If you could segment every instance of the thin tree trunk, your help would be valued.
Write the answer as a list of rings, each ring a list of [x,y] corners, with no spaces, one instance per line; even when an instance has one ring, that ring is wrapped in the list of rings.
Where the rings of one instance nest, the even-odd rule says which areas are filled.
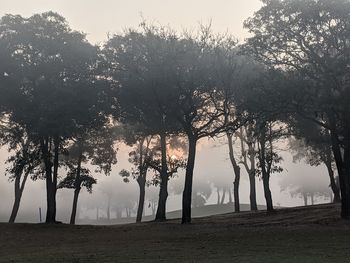
[[[344,139],[344,160],[343,160],[339,143],[339,136],[338,138],[336,123],[333,114],[328,114],[330,129],[331,141],[332,145],[332,149],[336,165],[339,177],[339,181],[341,194],[341,218],[350,220],[350,166],[349,162],[350,162],[348,155],[350,154],[350,139],[349,135]],[[350,131],[349,128],[345,128],[348,135]]]
[[[234,200],[235,212],[240,212],[239,190],[240,178],[240,168],[236,161],[234,157],[233,143],[231,134],[227,133],[228,144],[229,148],[229,155],[230,159],[234,172],[235,177],[234,180]]]
[[[138,179],[137,181],[139,186],[139,190],[140,190],[138,206],[136,220],[137,223],[141,222],[144,208],[145,194],[145,183],[146,181],[143,175],[141,175]]]
[[[308,204],[308,198],[306,193],[303,193],[304,205],[307,206]]]
[[[15,189],[15,198],[9,221],[9,223],[14,223],[17,216],[20,205],[22,195],[24,188],[28,175],[27,173],[25,174],[23,178],[22,183],[20,182],[24,167],[21,167],[19,171],[16,173],[15,178],[15,185],[14,183]]]
[[[82,145],[79,145],[79,155],[78,159],[76,175],[75,182],[75,188],[74,192],[73,203],[70,221],[70,224],[75,224],[77,207],[79,194],[81,189],[81,166],[83,155],[82,149]]]
[[[111,200],[110,196],[108,196],[107,205],[107,218],[109,222],[110,220],[110,198]]]
[[[229,198],[229,203],[232,204],[232,197],[231,188],[228,188]]]
[[[223,191],[223,192],[220,204],[224,204],[224,202],[226,195],[226,188],[224,187],[222,191]]]
[[[263,176],[263,180],[264,194],[266,202],[267,210],[267,211],[271,211],[275,210],[273,208],[272,196],[269,184],[269,176],[267,175]]]
[[[220,202],[220,190],[218,186],[217,188],[217,203],[219,206]]]
[[[71,216],[70,220],[70,224],[75,224],[76,219],[76,215],[78,199],[80,190],[80,188],[76,189],[74,191],[73,203]]]
[[[166,219],[166,203],[168,196],[168,169],[167,164],[166,143],[166,135],[167,134],[163,133],[160,135],[161,143],[161,177],[160,188],[158,206],[155,219],[157,221],[165,221]]]
[[[191,205],[193,177],[194,168],[196,151],[197,138],[192,136],[188,136],[189,143],[189,147],[187,163],[185,179],[185,184],[183,193],[182,208],[182,224],[192,223],[191,222]]]
[[[332,164],[327,162],[325,164],[327,168],[328,173],[330,180],[330,186],[334,195],[333,203],[337,203],[341,201],[340,195],[340,192],[337,185],[336,184],[334,174],[334,172],[332,168]]]
[[[250,205],[251,211],[256,211],[258,210],[256,198],[256,185],[255,172],[255,168],[254,171],[249,174],[250,190]]]

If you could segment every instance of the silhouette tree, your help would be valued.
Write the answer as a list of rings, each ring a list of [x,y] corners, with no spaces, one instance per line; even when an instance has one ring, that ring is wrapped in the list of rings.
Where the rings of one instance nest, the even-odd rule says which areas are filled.
[[[346,219],[350,218],[350,134],[348,105],[349,101],[349,92],[348,84],[349,72],[347,68],[350,54],[349,42],[350,32],[349,20],[350,10],[350,3],[345,0],[336,1],[318,0],[283,0],[265,0],[262,8],[251,18],[245,22],[245,26],[254,36],[247,40],[247,48],[259,59],[264,61],[267,65],[295,72],[301,76],[306,83],[294,86],[294,90],[298,89],[303,95],[302,99],[298,101],[292,99],[289,103],[295,106],[294,110],[303,117],[317,123],[330,131],[332,148],[339,176],[342,199],[341,217]]]

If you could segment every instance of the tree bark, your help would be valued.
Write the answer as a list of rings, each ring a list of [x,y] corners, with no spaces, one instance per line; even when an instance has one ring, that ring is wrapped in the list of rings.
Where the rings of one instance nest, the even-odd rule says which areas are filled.
[[[82,147],[83,146],[79,145],[79,155],[78,159],[76,175],[75,182],[75,187],[73,201],[72,211],[70,220],[70,224],[75,224],[77,207],[79,194],[81,189],[81,165],[83,156]]]
[[[273,211],[274,209],[273,207],[272,196],[269,184],[269,176],[265,174],[265,176],[263,173],[263,180],[264,194],[266,202],[267,210],[268,211]]]
[[[349,162],[350,162],[349,158],[350,150],[350,138],[348,134],[350,133],[350,128],[345,127],[345,132],[347,135],[344,139],[344,161],[343,159],[340,146],[339,141],[335,119],[332,114],[328,114],[332,147],[332,149],[337,169],[339,177],[339,181],[341,196],[341,217],[344,219],[350,220],[350,166]]]
[[[23,178],[22,183],[20,181],[22,176],[23,170],[24,167],[21,167],[15,176],[15,185],[14,183],[15,191],[15,198],[9,221],[9,223],[14,223],[17,216],[21,200],[22,195],[24,188],[28,175],[29,174],[25,174]]]
[[[45,169],[46,192],[47,198],[47,200],[46,223],[55,223],[55,204],[54,191],[52,173],[52,169],[53,163],[52,165],[50,150],[51,152],[51,147],[49,147],[50,142],[51,144],[51,139],[47,138],[45,138],[40,141],[43,158]]]
[[[157,221],[165,221],[166,219],[166,203],[168,196],[168,172],[167,161],[166,140],[166,135],[167,134],[163,133],[160,135],[161,145],[161,169],[160,178],[161,176],[160,188],[158,206],[155,219]]]
[[[78,199],[80,191],[80,188],[78,188],[74,190],[74,194],[73,201],[72,211],[70,220],[70,224],[75,224],[76,219],[76,215]]]
[[[229,149],[229,155],[230,159],[234,172],[235,177],[234,178],[234,202],[235,212],[240,212],[239,190],[240,178],[240,168],[235,159],[234,154],[233,146],[232,135],[228,133],[227,134],[228,143]]]
[[[139,187],[140,192],[139,195],[138,209],[137,211],[136,222],[138,223],[142,221],[142,217],[144,208],[145,194],[145,183],[146,181],[143,175],[141,175],[137,180]]]
[[[255,170],[249,174],[250,190],[250,205],[251,211],[256,211],[258,210],[256,198],[256,183],[255,174]]]
[[[341,202],[340,193],[335,181],[334,172],[332,168],[332,164],[328,162],[325,164],[327,168],[328,173],[330,180],[330,186],[333,192],[334,197],[333,201],[334,203],[338,203]]]
[[[182,224],[192,223],[191,222],[191,205],[193,177],[194,168],[196,151],[197,138],[194,136],[190,135],[189,137],[188,135],[189,147],[187,163],[185,179],[185,184],[183,193],[182,208]]]

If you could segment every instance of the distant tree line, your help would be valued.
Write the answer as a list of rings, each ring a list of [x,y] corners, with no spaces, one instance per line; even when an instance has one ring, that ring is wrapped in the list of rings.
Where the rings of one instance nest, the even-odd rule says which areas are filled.
[[[146,187],[151,184],[159,186],[159,197],[155,218],[158,222],[166,219],[166,205],[168,194],[168,181],[183,168],[185,172],[185,183],[182,195],[182,223],[191,223],[191,208],[208,197],[208,190],[192,189],[198,141],[204,138],[226,137],[230,161],[233,169],[233,202],[236,213],[240,210],[239,191],[242,167],[247,172],[250,184],[250,210],[257,210],[256,191],[256,177],[261,179],[268,212],[274,209],[270,183],[271,174],[283,171],[279,145],[282,140],[290,140],[296,158],[307,158],[311,165],[325,164],[335,202],[342,202],[341,217],[350,220],[350,3],[346,0],[263,0],[263,7],[243,24],[252,35],[241,45],[230,34],[216,34],[207,26],[202,26],[194,33],[178,33],[167,27],[155,26],[143,21],[137,29],[130,29],[110,37],[103,45],[95,46],[88,42],[84,33],[72,30],[65,19],[56,13],[48,12],[25,18],[18,15],[4,15],[0,21],[0,101],[1,119],[0,142],[9,149],[7,172],[15,186],[15,200],[10,222],[15,220],[27,178],[45,180],[47,205],[46,223],[56,223],[56,193],[59,188],[72,188],[74,193],[70,223],[74,224],[80,190],[84,186],[90,193],[97,180],[90,169],[93,165],[96,171],[108,175],[117,161],[117,142],[121,141],[135,148],[128,156],[133,169],[119,172],[125,181],[136,179],[140,190],[136,221],[141,221],[144,208]],[[335,178],[336,172],[339,177],[339,187]]]

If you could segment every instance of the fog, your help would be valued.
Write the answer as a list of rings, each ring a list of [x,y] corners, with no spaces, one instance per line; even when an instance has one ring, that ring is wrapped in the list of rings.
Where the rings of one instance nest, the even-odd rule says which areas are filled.
[[[14,0],[1,3],[0,16],[10,13],[26,16],[50,10],[57,12],[66,18],[72,28],[86,32],[88,40],[94,43],[100,43],[106,40],[109,35],[121,31],[127,27],[137,27],[143,18],[157,24],[168,25],[177,30],[196,27],[200,22],[207,23],[211,21],[213,32],[230,32],[242,41],[248,36],[247,31],[242,27],[243,21],[254,13],[261,6],[261,2],[257,0],[241,1],[232,1],[226,0],[218,1],[202,0],[188,1],[184,0],[176,1],[167,0],[137,1],[88,1],[84,0],[72,1],[65,0],[55,1],[38,0],[26,1]],[[79,199],[79,216],[92,219],[96,217],[96,208],[100,208],[99,217],[107,217],[106,213],[107,191],[114,191],[111,206],[128,201],[134,202],[136,207],[139,189],[135,180],[125,183],[119,175],[120,170],[130,167],[128,160],[128,153],[131,148],[121,144],[117,155],[118,163],[114,166],[110,176],[106,176],[102,174],[96,176],[98,183],[94,186],[92,195],[83,191]],[[194,189],[201,181],[209,184],[213,191],[205,204],[215,204],[217,199],[214,184],[232,186],[233,178],[233,171],[228,158],[228,148],[224,139],[210,140],[202,139],[199,145],[194,175]],[[317,176],[317,183],[326,187],[329,183],[326,169],[322,166],[318,167],[311,167],[303,163],[293,163],[291,154],[286,151],[281,153],[284,160],[282,164],[284,171],[271,177],[271,186],[274,204],[282,207],[303,205],[303,201],[300,195],[292,198],[288,190],[282,192],[279,185],[280,181],[287,177],[300,176],[307,180],[311,176]],[[39,222],[39,208],[41,208],[43,219],[46,212],[45,184],[43,180],[34,181],[29,180],[25,188],[17,220],[19,222]],[[7,221],[11,210],[14,195],[13,190],[13,184],[8,181],[7,177],[3,176],[0,179],[0,221]],[[57,197],[58,210],[57,219],[64,222],[68,222],[72,204],[73,190],[59,189]],[[241,204],[249,204],[249,186],[248,177],[242,167],[242,179],[240,187]],[[171,211],[181,209],[181,195],[170,194],[167,204],[167,210]],[[158,188],[150,187],[146,189],[146,196],[145,215],[152,214],[149,198],[158,195]],[[262,182],[257,180],[257,199],[259,205],[264,205]],[[184,170],[177,177],[170,180],[169,187],[184,184]],[[4,164],[8,154],[6,149],[1,149],[0,163]],[[0,173],[5,175],[5,166],[1,165]],[[318,202],[326,202],[330,201],[319,198]],[[115,216],[115,211],[111,211],[111,218]],[[65,170],[59,171],[64,176]]]
[[[83,189],[79,198],[79,209],[77,223],[95,223],[97,208],[99,208],[99,217],[102,223],[107,223],[107,212],[108,192],[112,193],[110,219],[116,218],[115,206],[131,201],[133,209],[132,215],[134,219],[136,211],[139,189],[135,179],[125,184],[118,172],[131,166],[128,160],[128,153],[132,148],[120,143],[117,155],[118,163],[114,166],[110,176],[102,174],[96,174],[97,182],[91,195]],[[212,192],[205,205],[216,204],[217,200],[215,185],[231,186],[232,192],[233,171],[228,158],[228,148],[225,139],[212,140],[202,139],[199,144],[193,184],[194,189],[202,182],[210,184]],[[301,196],[291,197],[288,190],[281,192],[280,184],[281,180],[296,177],[305,178],[298,181],[301,185],[305,182],[312,181],[312,183],[321,187],[328,188],[329,180],[326,168],[322,166],[313,167],[301,162],[293,163],[291,154],[286,151],[279,151],[284,159],[282,166],[285,170],[281,173],[273,174],[271,178],[271,188],[275,206],[286,207],[305,205]],[[46,211],[46,194],[44,179],[35,181],[28,180],[23,195],[17,219],[18,222],[39,222],[39,208],[42,208],[42,220],[44,220]],[[10,214],[14,199],[13,184],[3,175],[0,179],[0,220],[6,223]],[[67,189],[59,189],[57,196],[57,220],[68,223],[72,207],[73,190]],[[181,209],[182,196],[172,194],[171,189],[175,186],[182,188],[184,183],[184,171],[174,178],[170,179],[169,184],[170,193],[167,204],[167,212]],[[242,167],[242,177],[240,187],[240,200],[242,204],[249,204],[249,183],[247,174]],[[151,199],[158,199],[158,187],[150,186],[146,190],[145,215],[152,215]],[[262,182],[257,179],[257,199],[258,205],[265,205]],[[1,149],[1,163],[5,162],[7,154],[6,149]],[[320,197],[315,199],[315,203],[326,203],[331,201]],[[2,165],[0,172],[4,175],[6,166]],[[121,217],[126,217],[124,209]],[[229,202],[227,194],[225,203]],[[60,173],[64,175],[64,169]]]

